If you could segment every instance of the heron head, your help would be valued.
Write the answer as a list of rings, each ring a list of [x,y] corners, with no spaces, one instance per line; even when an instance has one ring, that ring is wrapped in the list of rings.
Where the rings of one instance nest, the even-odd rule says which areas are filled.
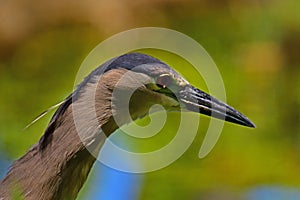
[[[252,127],[256,127],[248,118],[235,109],[192,85],[168,65],[157,59],[148,55],[139,53],[128,53],[110,60],[100,66],[90,73],[78,86],[75,91],[64,100],[52,118],[48,127],[40,142],[42,149],[50,142],[53,131],[60,126],[62,119],[70,106],[72,104],[73,112],[78,113],[84,130],[88,127],[101,127],[105,134],[109,135],[121,126],[143,116],[149,114],[149,110],[153,105],[158,104],[162,106],[169,111],[189,111],[198,113],[245,126]],[[94,112],[95,108],[98,122],[94,124],[94,115],[90,114]],[[89,136],[89,132],[84,134]]]
[[[245,116],[235,109],[223,102],[215,98],[201,90],[193,86],[185,79],[168,65],[159,60],[147,55],[138,53],[129,53],[114,59],[105,69],[104,76],[108,75],[107,79],[110,79],[112,84],[111,90],[115,90],[112,93],[112,110],[116,112],[116,116],[122,116],[123,111],[128,108],[132,118],[133,119],[144,116],[148,114],[149,108],[155,104],[160,104],[168,110],[170,111],[179,110],[195,112],[210,116],[238,124],[250,127],[255,127],[255,125]]]

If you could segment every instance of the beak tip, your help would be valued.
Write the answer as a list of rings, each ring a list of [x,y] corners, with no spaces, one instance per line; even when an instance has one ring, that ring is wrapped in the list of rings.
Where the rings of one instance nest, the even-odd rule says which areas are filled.
[[[251,125],[247,125],[247,127],[252,128],[256,128],[256,125],[254,124],[249,124]]]
[[[256,128],[256,126],[253,122],[248,119],[243,121],[245,122],[241,125],[243,125],[251,128]]]
[[[256,125],[255,124],[251,122],[250,126],[248,127],[255,128],[256,128]]]

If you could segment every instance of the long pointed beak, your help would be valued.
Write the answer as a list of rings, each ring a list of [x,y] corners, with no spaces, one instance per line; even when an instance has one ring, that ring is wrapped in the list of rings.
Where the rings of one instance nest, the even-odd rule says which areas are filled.
[[[179,92],[179,98],[180,102],[184,105],[187,110],[204,114],[209,116],[227,121],[245,126],[251,127],[255,127],[255,124],[251,122],[248,118],[241,113],[235,109],[224,103],[204,92],[190,85],[189,85]]]

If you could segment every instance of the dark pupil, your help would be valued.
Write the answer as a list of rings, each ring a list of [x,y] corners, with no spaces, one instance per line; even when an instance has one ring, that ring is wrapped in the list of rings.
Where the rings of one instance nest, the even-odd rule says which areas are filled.
[[[168,75],[163,75],[159,77],[158,76],[157,83],[158,85],[162,87],[165,87],[169,85],[170,81],[170,76]]]

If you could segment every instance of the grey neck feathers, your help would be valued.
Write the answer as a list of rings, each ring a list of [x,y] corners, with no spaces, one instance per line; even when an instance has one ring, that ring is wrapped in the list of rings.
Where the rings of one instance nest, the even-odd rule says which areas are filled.
[[[104,142],[106,137],[103,132],[108,136],[118,128],[111,118],[111,108],[107,102],[112,90],[113,85],[102,84],[97,82],[87,84],[79,98],[66,108],[62,115],[56,117],[56,124],[55,128],[51,134],[51,141],[45,146],[41,148],[39,143],[35,145],[22,157],[13,163],[7,175],[2,181],[0,185],[0,199],[9,199],[17,194],[19,194],[27,200],[36,200],[65,199],[67,200],[76,199],[78,193],[86,180],[101,147]],[[92,92],[96,96],[90,95]],[[98,95],[103,93],[107,95]],[[92,101],[97,103],[91,104]],[[103,79],[103,82],[108,81]],[[110,80],[111,84],[114,81]]]

